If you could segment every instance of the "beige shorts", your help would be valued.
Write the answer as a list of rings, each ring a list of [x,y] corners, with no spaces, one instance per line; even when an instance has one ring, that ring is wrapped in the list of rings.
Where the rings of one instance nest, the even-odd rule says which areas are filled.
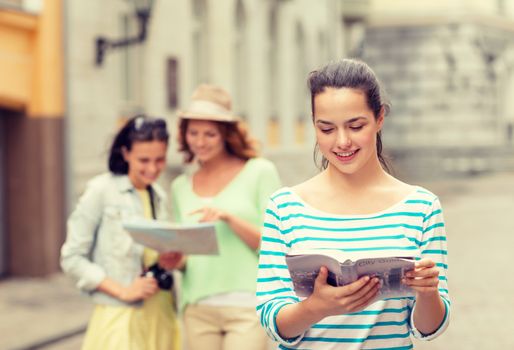
[[[256,313],[255,308],[237,307],[222,307],[203,305],[188,305],[184,313],[184,323],[186,342],[186,346],[188,350],[239,350],[243,349],[248,350],[268,350],[270,343],[265,332],[261,326]]]

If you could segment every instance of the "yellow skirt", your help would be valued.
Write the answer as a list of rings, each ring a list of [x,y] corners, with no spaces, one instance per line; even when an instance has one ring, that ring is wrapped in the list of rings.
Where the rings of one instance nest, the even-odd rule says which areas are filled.
[[[90,320],[81,350],[97,350],[101,349],[118,350],[180,350],[180,342],[177,318],[173,306],[173,298],[170,291],[161,291],[145,301],[142,307],[122,307],[102,305],[97,305]]]

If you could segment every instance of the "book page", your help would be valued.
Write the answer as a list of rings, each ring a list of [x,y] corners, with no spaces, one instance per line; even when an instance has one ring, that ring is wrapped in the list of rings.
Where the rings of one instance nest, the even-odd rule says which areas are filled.
[[[339,281],[341,277],[339,263],[337,260],[328,256],[319,254],[309,254],[307,255],[286,255],[286,260],[296,293],[299,296],[308,296],[312,294],[315,280],[318,275],[321,266],[327,266],[328,272],[327,283],[334,286],[339,285]]]
[[[340,250],[332,249],[299,249],[293,248],[288,254],[288,256],[302,256],[306,255],[325,256],[335,260],[341,263],[343,263],[348,260],[355,260],[359,256],[354,253]]]
[[[381,284],[379,299],[394,297],[414,296],[414,292],[411,288],[401,283],[401,281],[407,271],[414,269],[414,259],[408,258],[387,257],[385,258],[361,259],[355,262],[355,269],[358,276],[359,277],[366,275],[379,278]]]
[[[314,282],[321,266],[326,266],[329,271],[327,282],[333,286],[342,286],[353,282],[365,275],[379,278],[381,286],[380,292],[376,299],[410,296],[414,295],[413,289],[401,283],[406,271],[412,270],[414,266],[414,257],[406,257],[406,251],[394,251],[365,252],[370,257],[363,259],[356,259],[363,256],[363,252],[349,252],[340,250],[308,249],[294,249],[285,256],[297,296],[309,296],[313,292]]]
[[[153,249],[160,253],[174,251],[178,251],[187,254],[191,254],[214,255],[218,254],[218,245],[214,222],[208,223],[191,224],[185,225],[163,221],[144,219],[123,220],[122,226],[136,242]]]
[[[364,257],[367,258],[377,258],[398,257],[402,257],[411,258],[414,256],[409,253],[403,250],[386,250],[388,251],[380,250],[372,250],[364,252],[362,251],[338,250],[336,249],[320,249],[298,248],[293,248],[288,254],[289,256],[298,255],[324,255],[332,258],[338,261],[343,264],[350,264]]]

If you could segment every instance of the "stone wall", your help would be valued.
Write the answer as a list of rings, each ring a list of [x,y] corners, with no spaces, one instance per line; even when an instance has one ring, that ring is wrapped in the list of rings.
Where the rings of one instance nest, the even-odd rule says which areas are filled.
[[[457,173],[476,172],[499,169],[510,163],[513,146],[511,113],[501,108],[509,94],[504,91],[505,82],[511,80],[514,64],[507,54],[514,45],[514,37],[511,31],[469,22],[451,22],[438,24],[412,26],[369,26],[362,47],[363,57],[377,73],[392,105],[391,114],[387,117],[383,133],[385,147],[396,158],[402,171],[410,176],[441,176]]]

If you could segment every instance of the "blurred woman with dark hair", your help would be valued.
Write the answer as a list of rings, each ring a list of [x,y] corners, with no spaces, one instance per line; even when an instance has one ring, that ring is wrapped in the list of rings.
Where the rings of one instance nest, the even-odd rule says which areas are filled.
[[[267,349],[267,340],[255,313],[256,299],[255,295],[260,229],[268,196],[279,187],[279,178],[276,168],[270,161],[257,157],[256,143],[249,136],[240,119],[231,113],[231,99],[226,91],[216,86],[200,85],[193,94],[189,110],[180,113],[179,138],[179,148],[184,154],[185,163],[197,162],[198,168],[192,175],[183,174],[173,181],[171,188],[173,207],[177,221],[186,222],[218,221],[216,227],[220,252],[219,256],[190,256],[177,266],[184,271],[181,304],[185,307],[184,320],[188,349],[193,350],[249,349],[262,350]]]
[[[61,265],[64,272],[76,279],[78,288],[89,294],[96,305],[89,323],[82,349],[166,350],[179,348],[178,332],[172,292],[172,276],[159,265],[157,252],[136,244],[122,228],[122,219],[138,216],[163,220],[167,217],[165,192],[155,183],[165,166],[169,135],[164,120],[145,117],[141,115],[130,119],[114,138],[111,148],[108,163],[110,172],[92,178],[67,223],[67,237],[61,251]],[[156,277],[168,283],[157,283]]]

